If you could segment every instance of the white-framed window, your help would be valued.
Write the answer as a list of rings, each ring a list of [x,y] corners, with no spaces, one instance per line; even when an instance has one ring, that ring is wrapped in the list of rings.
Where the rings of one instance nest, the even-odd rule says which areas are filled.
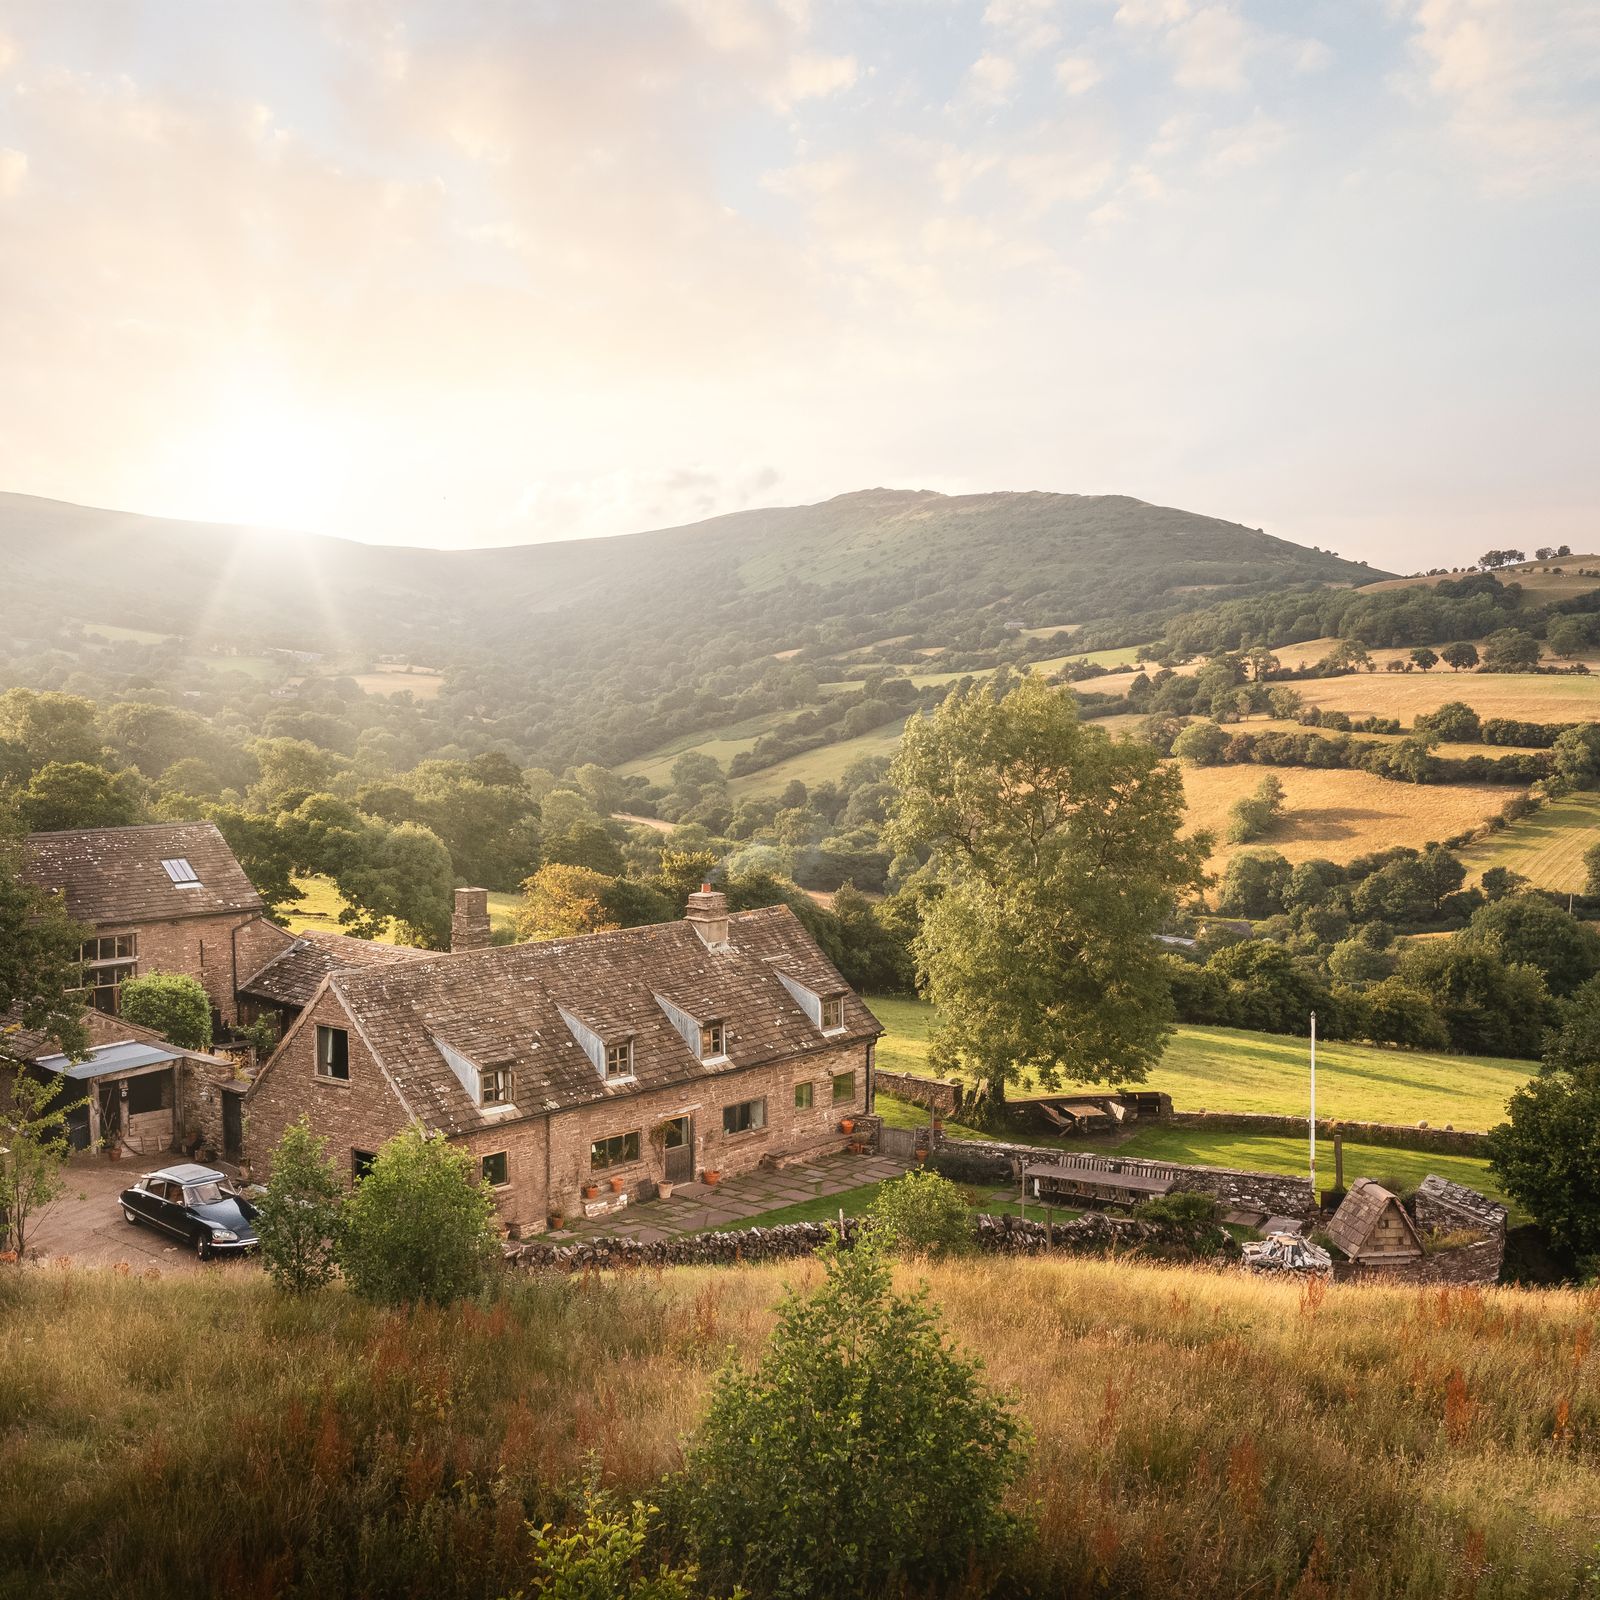
[[[492,1187],[505,1187],[509,1182],[508,1157],[506,1151],[484,1155],[481,1162],[482,1180]]]
[[[808,1080],[794,1084],[794,1105],[796,1110],[807,1110],[813,1107],[814,1101],[814,1084]]]
[[[200,879],[187,858],[162,859],[161,864],[173,886],[180,889],[197,889],[201,887]]]
[[[734,1134],[762,1129],[766,1126],[766,1101],[764,1097],[728,1105],[723,1108],[723,1125],[725,1134]]]
[[[632,1131],[595,1141],[591,1145],[591,1170],[599,1170],[639,1162],[641,1146],[641,1132]]]
[[[318,1024],[316,1031],[316,1072],[318,1076],[338,1081],[349,1081],[349,1035],[346,1029]]]
[[[485,1106],[511,1105],[514,1099],[512,1070],[508,1067],[484,1069],[480,1075],[480,1103]]]
[[[726,1024],[719,1020],[703,1023],[701,1030],[701,1060],[725,1057],[727,1040]]]
[[[821,999],[821,1027],[823,1032],[830,1032],[842,1030],[844,1026],[844,1004],[842,996],[834,996]]]
[[[631,1038],[606,1046],[605,1065],[605,1076],[609,1079],[633,1076],[633,1039]]]

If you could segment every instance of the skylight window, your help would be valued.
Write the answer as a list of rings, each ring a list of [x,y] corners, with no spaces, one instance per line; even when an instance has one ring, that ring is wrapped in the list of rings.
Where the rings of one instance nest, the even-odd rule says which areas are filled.
[[[162,859],[161,864],[173,885],[181,889],[198,889],[201,885],[199,877],[186,858]]]

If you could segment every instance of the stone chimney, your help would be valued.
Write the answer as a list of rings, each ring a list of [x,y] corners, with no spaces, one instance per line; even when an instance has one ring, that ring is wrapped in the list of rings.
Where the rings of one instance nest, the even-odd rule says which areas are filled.
[[[451,952],[461,952],[488,948],[492,943],[486,889],[479,887],[455,889],[451,934]]]
[[[729,915],[726,895],[712,889],[710,883],[703,883],[700,890],[689,895],[685,917],[709,950],[717,951],[726,950],[729,942]]]

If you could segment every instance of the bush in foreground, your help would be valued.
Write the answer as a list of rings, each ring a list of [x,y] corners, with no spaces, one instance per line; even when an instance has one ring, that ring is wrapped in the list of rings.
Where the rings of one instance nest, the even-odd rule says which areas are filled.
[[[881,1248],[867,1239],[848,1252],[834,1245],[822,1252],[826,1283],[809,1298],[788,1294],[765,1354],[754,1374],[730,1365],[719,1378],[680,1486],[685,1528],[710,1578],[781,1596],[865,1596],[937,1592],[999,1560],[1019,1530],[1001,1502],[1024,1464],[1024,1429],[1008,1402],[983,1384],[980,1363],[955,1351],[924,1298],[895,1295]]]
[[[478,1291],[499,1253],[493,1199],[469,1153],[413,1128],[386,1143],[348,1203],[336,1259],[353,1291],[366,1300],[394,1305],[418,1301],[444,1305]]]

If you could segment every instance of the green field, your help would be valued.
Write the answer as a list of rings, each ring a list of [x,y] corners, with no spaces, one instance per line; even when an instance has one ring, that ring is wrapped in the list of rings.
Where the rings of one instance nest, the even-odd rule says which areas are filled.
[[[762,713],[725,727],[710,734],[702,732],[686,734],[645,756],[623,764],[616,770],[624,776],[642,775],[651,783],[664,785],[668,782],[672,765],[680,755],[692,751],[710,755],[726,766],[733,757],[751,749],[762,734],[772,731],[794,713]]]
[[[1576,793],[1540,808],[1536,813],[1459,852],[1473,882],[1489,867],[1505,867],[1528,878],[1537,887],[1573,894],[1584,893],[1587,875],[1582,858],[1586,850],[1600,843],[1600,794]]]
[[[331,879],[315,875],[296,875],[293,880],[304,898],[284,910],[278,918],[288,930],[296,934],[312,931],[343,932],[338,916],[345,903]],[[521,897],[511,892],[489,891],[488,898],[491,928],[510,928],[513,913]],[[381,936],[381,942],[396,943],[391,928]]]
[[[897,746],[906,718],[900,717],[862,735],[801,753],[732,781],[729,787],[731,797],[735,803],[748,797],[779,792],[792,780],[798,778],[809,786],[836,781],[853,762],[867,756],[891,756]]]
[[[1318,1115],[1349,1120],[1407,1123],[1420,1121],[1483,1131],[1502,1119],[1506,1097],[1537,1070],[1534,1063],[1325,1042],[1318,1049]],[[1227,1029],[1180,1026],[1164,1058],[1140,1087],[1167,1092],[1178,1111],[1209,1110],[1304,1115],[1308,1099],[1307,1043],[1304,1039]],[[933,1011],[924,1001],[874,996],[867,1003],[889,1031],[878,1046],[877,1063],[887,1070],[930,1076],[926,1042]]]
[[[114,642],[133,642],[147,644],[158,644],[174,639],[175,635],[147,630],[100,623],[84,623],[84,632]]]
[[[1303,1138],[1153,1126],[1136,1132],[1115,1146],[1116,1155],[1171,1162],[1300,1175],[1308,1172],[1309,1142]],[[1509,1205],[1513,1222],[1527,1221],[1500,1188],[1485,1160],[1462,1156],[1422,1152],[1344,1141],[1343,1162],[1346,1185],[1358,1177],[1373,1177],[1409,1190],[1431,1173],[1467,1186]],[[1319,1137],[1317,1187],[1330,1189],[1335,1181],[1332,1141]],[[1073,1148],[1086,1148],[1081,1139]]]

